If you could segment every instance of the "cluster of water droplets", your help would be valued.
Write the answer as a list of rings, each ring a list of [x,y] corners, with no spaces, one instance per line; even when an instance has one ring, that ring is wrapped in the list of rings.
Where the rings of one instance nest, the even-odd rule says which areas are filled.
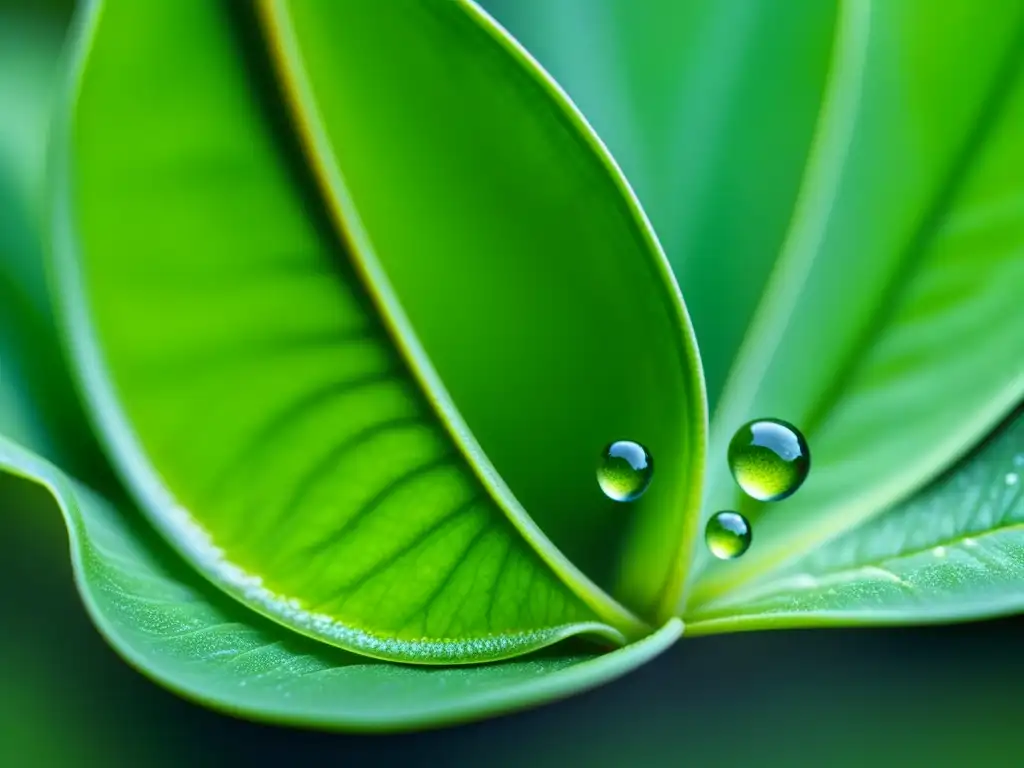
[[[775,502],[787,498],[797,491],[806,479],[810,468],[810,454],[805,438],[796,427],[782,420],[765,418],[753,420],[741,427],[730,442],[727,458],[734,479],[745,494],[758,501]],[[603,452],[596,472],[599,486],[608,498],[618,502],[630,502],[639,498],[649,487],[653,474],[653,459],[643,445],[633,441],[620,440],[607,445]],[[738,558],[748,550],[752,541],[752,529],[747,519],[736,510],[721,510],[710,517],[705,530],[705,541],[710,553],[723,560]]]
[[[764,418],[750,421],[737,430],[729,445],[727,459],[734,479],[743,492],[751,498],[764,502],[776,502],[787,498],[797,491],[806,479],[810,469],[810,454],[805,438],[795,426],[779,419]],[[747,552],[752,542],[752,529],[746,518],[737,511],[726,510],[715,513],[709,520],[705,532],[705,540],[710,552],[720,559],[733,559]]]

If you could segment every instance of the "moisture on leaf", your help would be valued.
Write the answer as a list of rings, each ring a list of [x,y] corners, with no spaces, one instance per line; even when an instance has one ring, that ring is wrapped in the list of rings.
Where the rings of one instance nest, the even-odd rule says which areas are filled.
[[[52,126],[22,130],[0,111],[0,470],[49,493],[67,523],[77,586],[97,626],[134,666],[189,698],[247,717],[326,728],[399,729],[461,721],[551,700],[617,677],[689,634],[777,627],[960,620],[1024,610],[1020,597],[1024,379],[1023,222],[1024,8],[1017,0],[882,3],[745,0],[605,4],[489,1],[554,71],[622,162],[667,246],[666,255],[614,159],[571,101],[522,47],[471,0],[94,3],[81,5]],[[0,90],[19,96],[36,76],[0,46]],[[42,135],[51,137],[48,186],[39,166]],[[701,361],[679,284],[686,293],[705,355]]]
[[[300,633],[376,658],[432,664],[474,663],[516,656],[582,633],[618,645],[641,638],[669,617],[680,587],[681,541],[701,484],[704,407],[693,341],[668,267],[624,182],[574,110],[501,31],[472,7],[441,1],[415,5],[264,2],[258,16],[227,4],[192,1],[155,6],[99,4],[88,17],[56,142],[56,261],[64,323],[83,393],[113,461],[148,518],[195,567],[246,605]],[[596,433],[636,434],[676,470],[623,517],[592,485]],[[606,345],[639,345],[631,330],[638,305],[646,307],[642,377],[607,360]],[[551,302],[568,285],[570,301]],[[600,370],[606,389],[591,386]]]

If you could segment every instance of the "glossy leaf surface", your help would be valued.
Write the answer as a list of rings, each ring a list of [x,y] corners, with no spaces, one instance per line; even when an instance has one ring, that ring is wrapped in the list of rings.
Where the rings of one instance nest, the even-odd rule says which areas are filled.
[[[742,560],[725,568],[698,551],[695,575],[707,567],[693,590],[690,607],[715,599],[901,500],[982,439],[1024,394],[1024,307],[1017,288],[1024,283],[1024,230],[1019,213],[1024,157],[1019,136],[1024,114],[1024,10],[1019,3],[992,4],[954,3],[935,16],[929,3],[864,3],[844,5],[825,111],[790,233],[713,421],[706,516],[718,508],[738,505],[754,522],[756,543]],[[813,458],[811,476],[797,495],[769,507],[741,499],[725,465],[725,447],[738,425],[761,415],[782,418],[799,426],[807,437]],[[897,80],[890,75],[900,60],[908,74]]]
[[[619,555],[594,542],[594,530],[608,545],[659,543],[636,568],[635,594],[670,605],[679,586],[680,527],[695,499],[703,439],[703,402],[695,356],[676,293],[641,216],[589,135],[509,44],[459,4],[427,4],[429,25],[380,3],[302,6],[325,26],[358,29],[391,52],[393,100],[371,99],[348,113],[360,156],[336,156],[314,135],[304,137],[317,173],[329,176],[323,205],[315,199],[266,76],[256,38],[245,39],[246,13],[199,1],[155,6],[97,5],[83,44],[83,58],[60,148],[56,221],[62,298],[83,389],[121,474],[160,530],[208,576],[252,607],[304,633],[371,656],[430,663],[481,661],[517,655],[579,632],[599,633],[617,643],[648,628],[594,583],[544,536],[566,543],[551,513],[575,519],[584,549],[614,570]],[[627,516],[599,494],[592,475],[596,454],[588,449],[585,489],[576,474],[584,442],[562,457],[569,424],[586,421],[590,430],[623,428],[661,446],[666,464],[679,468]],[[621,324],[605,330],[630,297],[643,299],[637,348],[645,351],[632,406],[619,407],[618,368],[599,400],[612,405],[604,427],[580,378],[595,349],[636,334]],[[452,55],[493,61],[486,78],[449,78],[451,107],[435,128],[372,112],[378,104],[407,104],[423,112],[405,80],[425,66],[452,67]],[[485,446],[533,446],[514,461],[491,462],[475,439],[480,421],[462,422],[460,395],[480,405],[502,389],[505,404]],[[467,176],[467,144],[441,128],[469,124],[457,105],[503,139],[489,175]],[[442,199],[477,202],[477,209],[444,208],[420,222],[393,227],[384,201],[404,200],[401,218]],[[419,179],[413,157],[399,159],[403,135],[415,123],[423,156],[450,160]],[[566,283],[562,268],[582,274],[577,286],[592,303],[546,304],[551,291]],[[552,219],[533,220],[552,203],[530,194],[557,177],[559,201],[587,192]],[[353,62],[343,63],[336,92],[363,94],[371,84]],[[524,331],[498,347],[504,356],[481,368],[480,348],[514,325]],[[549,268],[514,290],[501,275],[523,275],[525,251]],[[565,367],[551,369],[528,343],[559,318],[538,354],[558,349]],[[287,83],[306,133],[315,117],[302,85]],[[293,60],[289,78],[340,71],[329,62]],[[489,295],[498,284],[525,302],[521,316]],[[518,504],[546,487],[552,492],[534,520]],[[443,196],[426,183],[443,170],[453,187]],[[321,207],[329,208],[349,241],[342,247]],[[472,326],[459,303],[463,295],[482,312]],[[271,36],[283,36],[280,8],[269,15]],[[550,487],[556,466],[572,496]],[[401,265],[432,265],[428,276],[403,272]],[[425,341],[450,340],[423,349],[418,321],[430,327]],[[530,415],[515,413],[531,397],[542,405]],[[539,434],[553,458],[537,461]],[[300,45],[302,55],[316,56],[316,40]],[[548,166],[555,153],[573,172]],[[359,165],[376,156],[374,175]],[[365,186],[343,187],[350,175]]]
[[[75,410],[56,348],[55,329],[45,316],[46,304],[0,300],[0,472],[10,472],[51,489],[65,514],[77,584],[95,622],[119,653],[151,677],[185,696],[230,713],[274,722],[343,729],[388,730],[439,725],[538,704],[602,683],[637,666],[673,642],[681,632],[677,622],[627,650],[598,657],[579,649],[553,648],[544,655],[489,667],[457,668],[410,668],[379,662],[325,646],[257,616],[204,581],[155,534],[129,503],[113,504],[58,471],[53,465],[6,439],[12,433],[67,463],[85,468],[103,464],[93,444],[76,441],[78,420],[64,415]],[[0,276],[18,275],[11,296],[41,295],[37,223],[28,216],[24,189],[12,197],[19,205],[6,208],[7,234],[30,247],[5,249],[0,256]],[[26,513],[9,495],[3,495],[4,516]],[[38,124],[25,135],[42,139],[45,125]],[[19,729],[18,736],[31,742],[39,734]],[[91,476],[108,480],[108,473],[102,469]],[[13,149],[10,155],[33,156]],[[25,679],[38,689],[39,679]]]
[[[808,158],[812,134],[821,109],[838,3],[827,0],[598,0],[485,0],[484,5],[515,34],[567,90],[618,159],[652,219],[685,296],[699,341],[710,402],[714,406],[780,249]]]
[[[264,6],[278,64],[327,200],[400,338],[411,328],[479,446],[516,499],[573,564],[633,609],[648,617],[667,611],[682,580],[679,559],[688,511],[696,506],[702,476],[705,408],[699,361],[668,269],[620,176],[590,131],[518,46],[469,3],[434,2],[410,5],[366,1],[348,4],[267,2]],[[603,497],[593,479],[602,447],[619,438],[643,443],[663,470],[644,498],[625,508]]]
[[[69,532],[72,558],[82,596],[96,624],[119,652],[138,668],[183,695],[234,715],[334,729],[387,730],[444,724],[534,705],[606,682],[656,655],[679,637],[682,627],[677,619],[633,646],[601,656],[552,654],[483,666],[446,668],[397,665],[366,658],[306,638],[258,616],[209,585],[173,553],[131,509],[123,511],[5,438],[0,437],[0,470],[23,476],[48,488],[63,511]]]
[[[747,334],[712,422],[709,494],[703,516],[738,505],[757,522],[754,549],[740,562],[713,566],[709,584],[696,586],[695,603],[717,596],[910,493],[982,437],[1020,397],[1024,383],[1024,311],[1014,297],[1021,275],[1019,107],[1021,7],[1017,2],[949,3],[938,14],[929,2],[763,3],[493,2],[491,6],[565,84],[620,157],[660,231],[694,316],[713,404],[744,330]],[[788,418],[809,433],[815,468],[807,488],[791,500],[764,510],[742,498],[726,468],[726,447],[735,429],[752,417]],[[696,548],[696,572],[710,565],[708,554]]]
[[[1024,594],[1020,587],[1024,574],[1024,419],[1019,415],[974,455],[915,498],[849,531],[759,583],[738,590],[694,615],[686,630],[698,633],[753,629],[775,626],[818,626],[853,622],[879,624],[960,620],[1019,612],[1024,606]]]

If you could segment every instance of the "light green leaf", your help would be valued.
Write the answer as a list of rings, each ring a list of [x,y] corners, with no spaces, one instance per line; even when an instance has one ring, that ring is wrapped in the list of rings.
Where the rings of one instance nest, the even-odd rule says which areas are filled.
[[[788,238],[712,423],[712,453],[704,518],[718,509],[737,506],[754,520],[754,545],[740,562],[710,564],[710,556],[697,549],[688,611],[695,611],[889,507],[933,477],[989,431],[1024,395],[1024,307],[1018,287],[1024,283],[1024,219],[1019,215],[1024,175],[1024,147],[1018,138],[1024,115],[1024,8],[1018,3],[947,3],[939,14],[931,3],[862,2],[844,3],[826,106]],[[748,419],[763,416],[784,418],[805,430],[813,459],[810,478],[797,495],[766,508],[741,497],[726,468],[726,446],[735,429]]]
[[[882,624],[963,620],[1018,612],[1024,608],[1024,592],[1020,587],[1024,574],[1024,418],[1019,414],[972,457],[916,497],[847,532],[773,574],[771,578],[702,607],[687,625],[687,633],[719,632],[786,626],[817,626],[853,623]]]
[[[84,395],[116,466],[153,524],[204,574],[250,607],[304,634],[374,657],[426,663],[477,662],[515,656],[583,631],[620,643],[641,636],[674,605],[681,582],[681,543],[699,494],[705,413],[697,356],[675,285],[638,208],[603,150],[564,100],[515,47],[470,6],[437,0],[411,7],[369,2],[268,7],[268,29],[323,200],[316,199],[268,72],[246,8],[199,0],[169,4],[96,4],[81,40],[81,56],[57,146],[55,232],[64,320]],[[642,441],[666,470],[642,501],[625,510],[600,496],[593,474],[603,444],[623,436]]]
[[[705,404],[695,345],[671,275],[623,179],[593,134],[535,63],[471,3],[355,4],[341,12],[329,3],[266,2],[275,56],[327,201],[399,338],[407,341],[410,327],[472,432],[472,455],[482,451],[525,510],[573,564],[643,617],[665,615],[681,582],[680,555],[693,531],[687,512],[697,503],[703,467]],[[593,478],[597,456],[608,441],[625,438],[642,442],[664,470],[644,498],[626,510],[601,496]],[[430,384],[431,374],[421,365],[418,374]]]
[[[558,79],[607,143],[639,195],[661,239],[686,298],[700,345],[710,403],[714,406],[780,248],[807,159],[814,125],[820,110],[838,4],[828,0],[528,0],[488,0],[484,3]]]
[[[12,442],[0,436],[0,468],[48,487],[64,514],[70,537],[72,562],[83,599],[95,623],[119,652],[133,665],[180,694],[226,712],[255,719],[333,729],[390,730],[439,725],[535,705],[606,682],[649,660],[674,642],[681,635],[682,625],[675,619],[639,643],[605,655],[557,655],[552,653],[484,666],[446,668],[397,665],[365,658],[306,638],[259,617],[206,582],[166,547],[133,509],[119,509]]]
[[[703,514],[740,505],[755,521],[755,547],[741,561],[716,566],[690,600],[693,606],[715,594],[731,601],[729,590],[820,541],[838,526],[851,525],[911,492],[988,431],[1021,396],[1024,380],[1024,311],[1014,293],[1022,278],[1020,208],[1022,161],[1015,136],[1022,119],[1014,103],[1020,69],[1020,5],[953,2],[936,14],[932,3],[841,2],[831,65],[820,55],[833,4],[785,5],[795,18],[784,24],[776,3],[587,3],[570,0],[489,4],[566,85],[621,159],[661,233],[694,315],[713,403],[719,365],[732,357],[730,322],[743,329],[781,243],[762,238],[751,250],[728,247],[730,233],[769,232],[772,221],[758,219],[746,206],[780,205],[777,213],[795,208],[783,179],[803,164],[800,153],[765,146],[779,125],[795,138],[810,124],[799,105],[820,105],[819,127],[782,257],[713,423],[709,498]],[[814,459],[811,480],[797,496],[764,512],[740,497],[725,465],[726,444],[738,425],[757,416],[781,416],[808,430]],[[711,207],[723,225],[705,261],[697,239],[679,251],[673,233],[703,205]],[[695,200],[669,191],[672,174],[683,174],[701,194]],[[701,119],[729,125],[736,114],[734,132],[702,130]],[[717,187],[701,184],[701,161],[712,170]],[[804,79],[777,75],[800,60]],[[825,98],[812,78],[830,69]],[[699,547],[695,572],[707,566],[709,557]],[[772,174],[760,172],[767,157],[779,164]],[[672,120],[688,108],[695,114],[687,123]],[[731,185],[733,160],[744,184]],[[714,33],[728,29],[728,44]],[[767,118],[758,109],[775,103]]]

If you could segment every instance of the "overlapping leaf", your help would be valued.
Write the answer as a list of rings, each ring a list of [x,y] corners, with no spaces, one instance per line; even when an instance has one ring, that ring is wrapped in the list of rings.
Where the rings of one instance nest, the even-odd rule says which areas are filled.
[[[328,204],[354,246],[357,262],[378,288],[386,275],[388,289],[375,294],[402,341],[411,327],[479,447],[535,523],[580,570],[644,617],[667,615],[681,579],[679,543],[693,532],[684,525],[699,489],[703,451],[704,395],[688,327],[663,259],[649,257],[654,246],[612,164],[573,109],[550,111],[562,98],[515,44],[469,3],[414,6],[381,5],[340,13],[329,4],[267,3],[266,9],[277,60]],[[642,442],[664,470],[644,498],[625,509],[603,498],[592,480],[596,458],[604,444],[625,437]]]
[[[0,469],[45,485],[65,513],[80,590],[99,627],[129,660],[172,688],[216,707],[253,717],[330,727],[389,729],[460,720],[539,702],[612,678],[658,653],[682,633],[677,619],[630,647],[599,657],[553,643],[580,631],[635,639],[675,608],[689,551],[696,553],[685,617],[695,634],[768,627],[954,620],[1019,610],[1024,434],[1019,416],[977,454],[915,498],[895,505],[984,436],[1024,392],[1022,216],[1024,9],[1014,2],[891,5],[864,0],[773,9],[762,3],[544,5],[544,18],[590,19],[589,32],[630,50],[617,82],[577,50],[554,67],[604,130],[666,230],[676,269],[695,301],[715,389],[753,316],[716,414],[710,491],[704,514],[737,505],[756,521],[755,548],[739,562],[712,567],[695,542],[705,406],[687,322],[643,216],[595,137],[528,57],[470,3],[263,2],[263,33],[246,7],[189,0],[161,6],[95,5],[81,41],[82,61],[58,144],[57,241],[65,321],[94,422],[130,491],[186,559],[173,554],[124,499],[113,504],[16,443],[0,436]],[[36,276],[0,271],[0,429],[93,477],[32,388],[61,374],[59,358],[33,368],[29,347],[53,344]],[[798,496],[767,511],[739,498],[724,467],[724,445],[738,423],[756,415],[784,416],[807,430],[814,455],[812,478]],[[598,496],[592,469],[600,445],[622,436],[642,441],[656,454],[657,484],[630,512]],[[470,668],[408,667],[369,657],[429,663],[488,661],[527,656]]]
[[[1024,306],[1015,297],[1022,269],[1020,115],[1022,8],[1015,2],[929,4],[861,1],[776,5],[722,2],[677,4],[507,3],[491,3],[564,82],[622,158],[663,237],[694,314],[713,402],[727,363],[734,365],[714,416],[704,519],[719,509],[738,506],[755,520],[755,545],[742,561],[715,566],[700,546],[695,550],[693,607],[728,596],[730,590],[910,494],[986,434],[1024,393]],[[795,498],[765,509],[742,498],[726,468],[725,449],[734,430],[750,418],[783,417],[806,430],[814,459],[810,482]]]
[[[259,617],[200,578],[187,563],[170,553],[165,545],[132,510],[121,510],[8,440],[0,437],[0,468],[44,485],[54,494],[68,525],[73,563],[83,598],[97,626],[127,660],[176,692],[224,711],[253,718],[327,728],[378,730],[432,726],[535,705],[613,679],[657,654],[679,637],[682,625],[675,619],[643,641],[599,657],[582,652],[532,657],[480,667],[427,668],[376,661],[317,642]]]
[[[1020,588],[1024,572],[1024,420],[1020,414],[975,455],[918,496],[857,527],[776,572],[763,582],[734,592],[695,613],[687,630],[697,633],[782,626],[818,626],[853,622],[881,624],[960,620],[1018,612],[1024,607],[1024,593]]]
[[[812,548],[907,496],[982,439],[1024,395],[1024,306],[1016,296],[1024,278],[1024,220],[1016,213],[1024,185],[1024,153],[1018,137],[1024,114],[1024,7],[1012,2],[999,7],[957,2],[935,17],[930,4],[863,3],[844,5],[830,88],[812,161],[788,240],[714,418],[706,516],[721,507],[738,505],[756,521],[759,540],[742,562],[725,569],[698,554],[692,605],[700,604]],[[785,418],[804,429],[813,455],[811,476],[799,494],[769,507],[742,498],[726,468],[725,449],[734,429],[748,419],[767,415]],[[914,76],[894,81],[890,71],[911,50]],[[991,15],[998,9],[1004,22],[994,27]]]
[[[253,608],[305,634],[379,658],[440,664],[506,658],[584,631],[618,642],[650,631],[630,607],[652,619],[664,617],[679,590],[682,524],[698,499],[704,411],[698,364],[674,284],[637,207],[586,128],[515,47],[470,8],[445,2],[401,9],[389,4],[267,4],[266,31],[283,67],[285,93],[274,90],[251,16],[237,8],[197,0],[158,6],[97,5],[83,40],[83,54],[61,138],[55,223],[61,296],[83,392],[122,477],[159,529],[209,577]],[[670,471],[628,515],[599,494],[592,471],[603,444],[624,434],[644,442]],[[281,110],[291,101],[307,159],[320,179],[321,204]],[[629,367],[607,359],[606,349],[628,345],[640,355]],[[551,300],[568,286],[575,288],[567,304]],[[630,599],[628,609],[601,587]]]
[[[256,718],[331,728],[390,729],[434,725],[532,705],[597,684],[623,673],[659,652],[678,637],[681,627],[677,621],[630,648],[601,656],[589,655],[584,648],[558,650],[512,662],[468,669],[407,667],[380,662],[326,646],[259,617],[206,582],[185,561],[171,553],[126,500],[114,505],[15,443],[0,436],[0,469],[42,484],[54,494],[67,522],[78,585],[94,620],[118,651],[149,675],[189,697],[230,712]],[[50,323],[28,324],[27,303],[4,303],[6,333],[0,341],[0,391],[15,400],[0,402],[0,430],[25,437],[66,460],[67,424],[40,419],[55,402],[50,389],[39,388],[40,378],[14,376],[14,362],[26,359],[25,349],[53,349],[56,340]],[[8,275],[12,254],[7,253],[0,273]],[[62,372],[56,367],[54,384],[61,383]]]
[[[611,148],[647,209],[683,290],[700,344],[710,404],[715,404],[780,249],[801,182],[824,92],[838,3],[818,0],[647,0],[638,3],[631,0],[487,0],[483,3],[533,52],[567,90]]]

